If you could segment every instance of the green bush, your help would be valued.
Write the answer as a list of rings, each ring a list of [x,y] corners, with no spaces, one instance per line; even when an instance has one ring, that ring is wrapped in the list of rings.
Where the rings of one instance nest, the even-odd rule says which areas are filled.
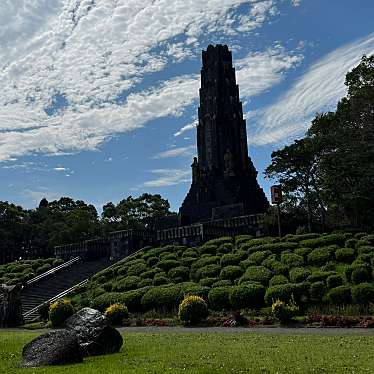
[[[50,270],[51,270],[52,266],[49,264],[45,264],[37,268],[35,272],[37,274],[35,275],[40,275]]]
[[[168,276],[171,280],[182,279],[183,282],[188,280],[189,278],[190,272],[188,267],[180,266],[172,269],[168,272]]]
[[[188,295],[180,304],[178,310],[178,317],[184,324],[193,325],[198,323],[205,319],[208,315],[208,310],[206,302],[202,298],[198,296],[192,295]]]
[[[243,259],[247,257],[247,255],[246,253],[242,251],[238,251],[238,252],[231,253],[223,255],[221,259],[220,263],[222,267],[238,265]]]
[[[201,255],[205,254],[214,255],[217,253],[217,245],[211,244],[205,244],[199,248],[199,251]]]
[[[233,309],[239,309],[248,308],[257,309],[262,306],[264,301],[265,289],[262,285],[254,284],[246,285],[232,287],[230,295],[230,302]]]
[[[304,261],[308,260],[307,259],[307,257],[312,251],[312,249],[310,248],[305,248],[301,247],[303,248],[298,248],[294,250],[294,253],[298,255],[303,257]]]
[[[64,262],[64,260],[60,259],[54,259],[52,263],[52,266],[55,267],[62,265]]]
[[[264,299],[266,304],[268,305],[272,305],[272,303],[279,299],[280,300],[287,302],[291,299],[294,289],[294,287],[290,284],[285,284],[283,285],[278,285],[270,287],[266,290],[265,296]]]
[[[287,266],[292,268],[293,267],[299,267],[303,266],[304,262],[304,258],[303,257],[293,253],[283,253],[281,256],[281,262]]]
[[[321,266],[322,265],[329,261],[330,257],[330,254],[328,250],[321,248],[317,248],[312,251],[307,257],[308,264],[311,265]]]
[[[219,311],[225,309],[230,309],[231,307],[230,300],[230,296],[232,288],[227,286],[225,287],[215,287],[210,290],[208,294],[209,305],[211,309]]]
[[[138,287],[140,287],[140,288],[153,285],[153,280],[148,278],[149,279],[143,279],[139,282]]]
[[[159,268],[155,267],[155,268],[149,270],[141,274],[140,277],[142,279],[153,279],[156,274],[163,272],[163,270]]]
[[[366,254],[374,254],[374,247],[372,246],[360,246],[362,247],[358,247],[358,253],[359,255]]]
[[[326,292],[326,287],[323,281],[318,281],[316,282],[311,283],[309,293],[310,291],[310,295],[311,301],[316,302],[321,302]]]
[[[223,268],[220,273],[220,277],[221,279],[225,279],[234,280],[240,277],[243,273],[243,269],[239,266],[227,266]]]
[[[220,280],[212,284],[213,289],[215,287],[221,287],[230,286],[232,285],[232,281],[230,280]]]
[[[252,266],[247,268],[246,272],[244,274],[240,279],[240,283],[247,281],[254,282],[258,282],[265,286],[267,285],[272,276],[272,272],[263,266]]]
[[[266,251],[260,251],[253,253],[247,257],[249,258],[245,261],[248,261],[250,262],[254,265],[261,265],[263,261],[267,258],[272,255],[272,252],[268,250]],[[243,262],[245,262],[244,260]]]
[[[180,288],[177,284],[172,286],[160,286],[149,289],[142,297],[141,302],[142,308],[146,311],[154,309],[163,310],[171,310],[179,304]]]
[[[313,248],[317,248],[326,246],[334,244],[343,247],[346,239],[344,234],[331,234],[329,235],[324,235],[317,238],[311,239],[307,239],[300,242],[300,244],[304,247]]]
[[[159,262],[159,258],[157,257],[149,257],[146,262],[148,267],[152,267],[158,263]]]
[[[49,312],[50,304],[47,302],[46,302],[39,306],[38,311],[38,315],[40,316],[41,320],[46,321],[49,319]]]
[[[122,324],[123,320],[129,318],[129,314],[128,309],[125,304],[115,304],[111,305],[106,309],[104,314],[112,325],[118,325]]]
[[[306,234],[301,234],[295,235],[289,234],[284,237],[284,241],[292,242],[296,242],[298,243],[304,240],[311,239],[319,238],[320,234],[314,233],[304,233]]]
[[[352,302],[351,291],[350,287],[348,286],[340,286],[330,290],[327,294],[327,299],[330,303],[339,305],[340,304],[349,304]]]
[[[373,303],[374,301],[374,285],[369,283],[362,283],[352,287],[352,298],[354,303],[359,304],[366,304]]]
[[[128,276],[128,277],[118,280],[116,284],[114,286],[114,291],[118,291],[118,292],[131,290],[137,288],[140,281],[141,280],[140,277],[134,276]]]
[[[204,278],[199,280],[199,283],[201,286],[210,287],[220,279],[216,277],[211,277],[209,278]]]
[[[215,264],[210,264],[212,265],[207,265],[201,268],[195,273],[194,278],[199,280],[200,279],[205,278],[214,277],[218,276],[221,270],[221,268],[220,266]]]
[[[355,250],[352,248],[338,248],[335,253],[335,257],[338,262],[347,263],[349,264],[353,262],[355,258]]]
[[[311,283],[317,282],[320,281],[326,281],[326,280],[330,275],[334,275],[337,273],[333,272],[316,271],[314,272],[308,276],[307,281]]]
[[[352,283],[357,284],[366,282],[370,280],[371,278],[371,277],[368,270],[366,268],[360,267],[358,267],[352,271],[351,278]]]
[[[191,267],[191,266],[196,260],[196,258],[192,257],[185,257],[181,259],[180,262],[182,266]]]
[[[330,289],[338,287],[343,285],[343,277],[342,279],[341,275],[330,275],[326,280],[328,290],[329,289]]]
[[[142,287],[135,290],[124,292],[124,293],[120,295],[120,299],[119,301],[125,304],[131,313],[132,312],[138,312],[142,311],[142,307],[141,300],[143,296],[150,288],[150,287],[145,286],[147,287]]]
[[[161,261],[162,260],[177,260],[178,258],[176,254],[174,253],[166,252],[162,252],[164,253],[161,253],[159,257]]]
[[[122,293],[116,292],[107,292],[109,293],[104,293],[97,296],[93,298],[90,304],[91,307],[98,310],[102,312],[105,312],[106,308],[113,304],[122,302]]]
[[[269,286],[273,286],[282,284],[286,284],[289,283],[288,279],[283,275],[276,275],[272,277],[269,282]]]
[[[127,273],[128,276],[138,276],[142,273],[148,270],[147,266],[145,262],[141,262],[143,263],[137,263],[129,267]]]
[[[182,257],[183,258],[195,258],[195,260],[198,256],[199,258],[199,254],[197,250],[190,248],[183,252]]]
[[[239,235],[235,237],[235,243],[238,248],[244,243],[245,243],[253,239],[253,236],[249,235]]]
[[[242,250],[247,251],[251,248],[253,247],[257,247],[270,244],[275,242],[277,241],[276,239],[267,237],[268,238],[259,238],[255,239],[247,240],[242,244],[238,247]],[[265,250],[268,249],[267,247]]]
[[[180,264],[178,261],[174,260],[162,260],[157,263],[157,267],[158,267],[167,272],[171,269],[179,266]]]
[[[269,257],[262,262],[262,266],[264,266],[273,272],[274,274],[279,275],[287,275],[288,271],[288,266],[284,264],[283,264],[279,261],[276,260],[275,255],[270,257]]]
[[[50,305],[49,312],[49,319],[53,328],[59,327],[63,326],[65,322],[68,318],[74,314],[74,309],[70,301],[71,300],[62,299],[60,299]]]
[[[220,245],[217,250],[217,253],[222,254],[226,254],[232,252],[234,249],[234,245],[231,243],[224,243]]]
[[[191,269],[193,271],[194,271],[205,266],[212,264],[218,264],[220,260],[220,257],[216,256],[206,256],[208,257],[203,257],[197,260],[192,264]]]
[[[366,269],[367,273],[371,272],[371,268],[369,264],[365,263],[357,262],[355,262],[351,265],[346,267],[345,270],[345,274],[346,278],[349,282],[352,281],[352,274],[355,269]]]
[[[294,268],[290,270],[289,275],[290,281],[294,283],[297,283],[305,281],[311,274],[310,270],[303,268]]]
[[[353,238],[346,240],[346,241],[344,246],[348,248],[356,248],[356,247],[358,240],[354,238]]]
[[[280,254],[285,251],[290,251],[294,250],[300,246],[296,243],[288,242],[278,242],[274,243],[271,243],[254,246],[250,247],[246,249],[248,253],[254,253],[260,251],[266,251],[268,250],[275,254]],[[244,249],[243,246],[242,249]]]
[[[156,286],[164,285],[169,283],[169,279],[167,278],[165,273],[160,273],[156,274],[153,280],[153,285]]]

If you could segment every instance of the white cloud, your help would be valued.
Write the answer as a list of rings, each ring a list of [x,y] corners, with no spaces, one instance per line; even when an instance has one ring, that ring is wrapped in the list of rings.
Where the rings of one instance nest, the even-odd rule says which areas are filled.
[[[311,120],[316,113],[334,109],[339,99],[346,95],[346,88],[344,84],[346,73],[358,64],[363,54],[374,54],[374,34],[371,34],[366,37],[344,46],[330,53],[311,66],[307,71],[290,89],[286,94],[282,95],[277,102],[258,114],[257,121],[259,126],[256,132],[252,137],[252,143],[260,145],[287,141],[292,138],[303,134],[306,130]]]
[[[143,187],[155,188],[176,185],[182,183],[186,183],[191,181],[191,170],[169,169],[155,169],[150,172],[158,176],[157,178],[147,181],[143,183]]]
[[[49,201],[51,201],[56,200],[60,198],[60,195],[52,191],[45,187],[38,187],[35,189],[26,189],[22,191],[22,195],[26,198],[30,200],[34,203],[37,204],[44,198],[45,198]]]
[[[184,126],[173,135],[176,136],[176,137],[181,135],[186,132],[195,128],[196,128],[198,121],[197,123],[197,119],[194,120],[194,121]]]
[[[152,157],[153,159],[157,159],[170,158],[184,156],[192,156],[196,150],[196,146],[194,145],[190,145],[192,146],[180,147],[171,149],[161,152],[157,154]]]
[[[184,77],[184,82],[171,79],[160,87],[154,87],[133,95],[128,94],[130,88],[137,85],[146,74],[164,69],[167,63],[181,61],[196,55],[200,39],[215,35],[218,31],[223,35],[234,35],[244,28],[249,31],[260,26],[275,14],[276,1],[262,0],[158,0],[115,0],[1,0],[0,8],[0,162],[33,153],[60,154],[69,151],[92,150],[114,134],[139,128],[154,118],[179,115],[182,109],[192,101],[191,89],[195,90],[196,82]],[[241,18],[238,6],[249,5],[250,20]],[[54,108],[51,116],[45,112],[45,108]],[[124,105],[118,102],[118,97],[124,100]],[[178,88],[185,88],[187,92],[180,92]],[[178,89],[171,95],[170,88]],[[160,101],[170,99],[167,105]],[[176,98],[179,93],[183,99]]]

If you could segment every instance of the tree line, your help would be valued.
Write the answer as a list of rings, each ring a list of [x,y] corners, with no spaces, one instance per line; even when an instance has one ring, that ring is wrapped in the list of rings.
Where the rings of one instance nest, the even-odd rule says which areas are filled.
[[[110,231],[152,227],[157,224],[158,219],[175,214],[170,211],[170,203],[157,194],[156,195],[145,193],[136,198],[130,196],[115,204],[111,202],[104,205],[102,213],[100,217],[95,207],[80,200],[75,200],[65,197],[49,202],[45,199],[41,200],[39,206],[35,209],[27,210],[8,202],[0,202],[0,264],[22,258],[51,257],[55,246],[78,242],[104,235]]]
[[[304,226],[307,231],[324,230],[337,227],[371,231],[374,227],[374,68],[374,55],[368,57],[363,55],[360,64],[346,75],[347,96],[340,100],[335,111],[317,114],[313,120],[309,129],[304,137],[272,153],[272,161],[265,171],[266,177],[276,179],[282,185],[285,199],[281,207],[288,222],[296,226]]]

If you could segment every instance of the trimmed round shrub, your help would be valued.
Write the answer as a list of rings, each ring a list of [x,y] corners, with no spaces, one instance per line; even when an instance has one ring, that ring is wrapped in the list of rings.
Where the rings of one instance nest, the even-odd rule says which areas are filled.
[[[335,255],[336,260],[339,262],[351,264],[354,261],[355,257],[355,250],[352,248],[340,248],[336,250]]]
[[[272,277],[269,282],[269,286],[273,286],[282,284],[286,284],[289,283],[288,279],[283,275],[276,275]]]
[[[265,292],[265,288],[261,285],[257,284],[251,284],[249,285],[244,285],[233,287],[231,291],[230,298],[230,302],[233,309],[253,308],[254,309],[259,308],[263,305]]]
[[[198,251],[194,249],[190,248],[188,249],[187,250],[183,252],[182,257],[183,258],[187,258],[192,257],[197,258],[199,255]]]
[[[366,268],[360,267],[358,267],[352,271],[351,278],[352,283],[356,284],[363,283],[369,281],[371,277],[370,276],[369,272]]]
[[[122,324],[123,320],[129,318],[129,314],[128,309],[124,304],[120,304],[119,303],[111,305],[106,309],[104,314],[112,325],[118,325]]]
[[[258,282],[265,286],[268,284],[270,279],[271,279],[272,275],[271,271],[266,268],[263,266],[250,266],[252,267],[248,267],[245,273],[240,279],[239,283],[246,281],[254,282]]]
[[[352,298],[354,303],[359,304],[366,304],[373,303],[374,301],[374,285],[369,283],[362,283],[353,287],[352,288]]]
[[[116,292],[107,292],[109,293],[104,293],[97,296],[91,301],[90,306],[95,309],[96,309],[102,312],[105,312],[106,308],[107,308],[111,305],[117,303],[122,303],[122,293]]]
[[[356,245],[358,241],[358,239],[352,238],[347,240],[346,239],[345,246],[345,247],[350,248],[356,248]]]
[[[158,267],[167,272],[171,269],[179,266],[180,264],[178,261],[174,260],[162,260],[157,263],[157,267]]]
[[[301,247],[303,248],[298,248],[294,250],[294,253],[302,257],[303,257],[304,261],[308,260],[307,259],[307,257],[312,251],[312,249],[310,248],[305,248]]]
[[[217,245],[213,244],[205,244],[199,248],[199,251],[202,256],[202,254],[206,254],[215,255],[217,252]]]
[[[223,255],[220,262],[221,266],[224,267],[232,265],[238,265],[243,259],[247,257],[247,254],[244,252],[234,252],[236,253],[231,253]]]
[[[267,288],[264,298],[266,304],[268,305],[272,305],[272,303],[279,299],[280,300],[287,302],[291,299],[294,290],[292,285],[290,284],[286,284],[282,285],[278,285]]]
[[[275,274],[278,275],[283,274],[281,275],[286,275],[288,272],[288,266],[287,266],[279,261],[276,260],[275,257],[269,257],[262,262],[262,266],[264,266],[269,269]]]
[[[185,282],[178,285],[180,288],[179,300],[181,300],[188,295],[192,295],[191,294],[199,296],[205,299],[209,298],[208,297],[209,288],[193,282]]]
[[[182,282],[187,281],[189,278],[190,272],[188,267],[180,266],[170,270],[168,273],[168,275],[171,280],[182,279]]]
[[[212,265],[208,265],[201,268],[196,272],[194,276],[196,279],[200,279],[205,278],[214,277],[218,276],[221,270],[221,268],[220,266],[215,264],[210,264]]]
[[[330,257],[330,252],[324,248],[317,248],[312,251],[307,257],[308,264],[311,265],[321,266],[322,265],[329,261]]]
[[[220,280],[212,284],[212,287],[219,287],[230,286],[232,285],[232,281],[230,280]]]
[[[330,275],[326,280],[328,290],[329,289],[335,288],[343,285],[343,280],[342,276],[337,274],[338,275]]]
[[[243,261],[243,262],[247,261],[252,263],[254,265],[261,265],[262,262],[267,258],[272,255],[272,252],[268,250],[266,251],[260,251],[253,253],[250,255],[249,255],[247,260]]]
[[[52,266],[55,267],[62,265],[64,262],[64,260],[62,259],[54,259],[52,263]]]
[[[153,285],[153,280],[151,279],[143,279],[139,282],[138,287],[140,287],[140,288]]]
[[[137,288],[139,283],[141,279],[139,277],[135,276],[129,276],[127,277],[122,279],[118,281],[117,282],[114,286],[114,290],[119,292],[124,291],[132,290]]]
[[[156,274],[153,280],[153,285],[156,286],[164,285],[169,283],[169,279],[167,278],[165,273],[160,273]]]
[[[180,262],[182,266],[191,267],[191,266],[196,260],[196,258],[192,257],[185,257],[180,260]]]
[[[159,268],[155,267],[155,268],[149,270],[141,274],[140,277],[142,279],[153,279],[156,274],[163,272],[163,270]]]
[[[233,287],[229,287],[225,286],[227,287],[215,287],[210,290],[208,294],[209,305],[211,309],[219,311],[226,309],[230,309],[231,306],[230,301],[230,296],[232,288]]]
[[[217,250],[217,253],[222,254],[226,254],[232,252],[234,249],[234,245],[231,243],[224,243],[220,245]]]
[[[330,303],[339,305],[340,304],[350,304],[352,301],[351,290],[349,286],[340,286],[330,290],[327,294],[327,299]]]
[[[200,296],[190,295],[185,298],[180,304],[178,310],[178,316],[181,321],[185,324],[191,325],[199,323],[207,317],[209,313],[208,312],[207,304]]]
[[[144,261],[141,263],[137,263],[129,267],[127,273],[128,276],[138,276],[142,273],[148,270],[147,266]]]
[[[195,271],[198,269],[211,264],[218,264],[220,261],[220,257],[216,256],[208,256],[206,257],[202,257],[194,262],[191,267],[192,272],[193,271]]]
[[[292,268],[289,273],[289,277],[291,282],[296,283],[304,282],[311,274],[310,270],[303,268]]]
[[[287,266],[292,268],[293,267],[299,267],[303,266],[304,262],[304,258],[303,257],[293,253],[283,253],[281,256],[281,262]]]
[[[47,301],[46,303],[44,303],[40,306],[39,306],[38,310],[38,314],[43,321],[47,321],[49,318],[49,313],[50,305]]]
[[[308,276],[307,281],[311,283],[317,282],[320,281],[326,281],[326,280],[330,275],[334,275],[337,273],[333,272],[317,271],[316,271],[312,273],[312,274]]]
[[[227,266],[223,268],[220,273],[220,277],[221,279],[225,279],[234,280],[240,277],[243,273],[243,269],[239,266]]]
[[[146,262],[148,267],[152,267],[158,263],[159,262],[159,258],[157,257],[149,257]]]
[[[253,236],[249,235],[239,235],[235,237],[235,243],[238,248],[244,243],[245,243],[253,239]]]
[[[345,242],[346,238],[344,234],[331,234],[329,235],[324,235],[317,238],[311,239],[302,240],[300,243],[303,247],[313,248],[317,248],[326,246],[334,244],[343,247]]]
[[[164,253],[161,253],[159,257],[160,257],[160,260],[177,260],[177,255],[174,253],[166,252],[162,252]]]
[[[358,247],[358,253],[359,255],[366,254],[374,254],[374,247],[370,246],[360,246],[362,247]]]
[[[321,302],[326,292],[326,287],[323,281],[318,281],[317,282],[311,283],[309,292],[310,294],[311,301],[316,302]]]
[[[74,314],[74,309],[72,305],[70,300],[62,299],[60,299],[50,305],[49,312],[49,319],[51,323],[51,326],[55,328],[63,326],[65,322],[68,318]]]
[[[171,310],[179,304],[180,288],[177,284],[172,286],[160,286],[149,289],[143,296],[141,300],[141,304],[144,310],[146,311],[154,309],[167,310]]]
[[[120,299],[119,301],[126,305],[129,311],[132,312],[138,312],[142,311],[142,309],[141,300],[143,296],[150,288],[149,286],[144,286],[146,287],[142,287],[135,290],[125,292],[120,295]]]
[[[200,279],[199,284],[206,287],[210,287],[220,279],[216,277],[209,277],[211,278],[206,278]]]

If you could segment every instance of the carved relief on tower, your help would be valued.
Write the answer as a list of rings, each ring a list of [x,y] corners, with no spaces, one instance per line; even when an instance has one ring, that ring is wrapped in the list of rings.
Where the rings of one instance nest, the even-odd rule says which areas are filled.
[[[224,156],[224,175],[227,176],[235,176],[234,165],[234,159],[232,154],[229,148],[228,147]]]

